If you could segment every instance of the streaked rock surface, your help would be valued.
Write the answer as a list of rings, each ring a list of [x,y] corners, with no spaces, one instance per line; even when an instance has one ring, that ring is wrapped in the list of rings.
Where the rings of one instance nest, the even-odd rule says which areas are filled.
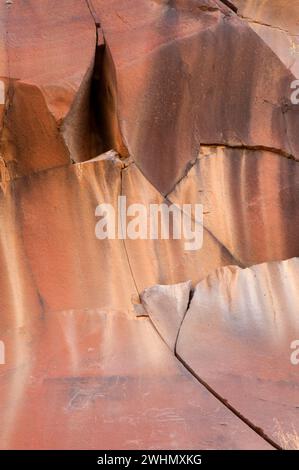
[[[285,259],[298,255],[299,249],[298,227],[299,221],[299,166],[295,161],[283,158],[276,153],[259,150],[253,150],[223,147],[219,146],[214,147],[202,146],[196,162],[187,174],[168,196],[169,200],[175,204],[192,203],[202,203],[204,211],[204,226],[228,251],[240,266],[245,266],[266,261]]]
[[[273,1],[269,0],[264,1],[254,0],[235,0],[234,3],[238,8],[238,15],[246,20],[250,26],[264,41],[275,53],[286,66],[298,79],[299,75],[299,30],[298,26],[299,8],[299,4],[298,0],[277,0]]]
[[[178,332],[182,323],[189,304],[191,285],[192,287],[191,281],[186,281],[188,282],[172,285],[157,285],[144,290],[141,296],[144,309],[148,314],[154,325],[159,333],[171,350],[175,351]]]
[[[77,160],[76,155],[71,155],[68,146],[68,139],[63,137],[63,127],[72,117],[72,109],[78,105],[93,69],[96,42],[95,37],[95,26],[86,2],[74,1],[70,10],[70,0],[57,0],[41,2],[32,0],[28,1],[17,0],[13,2],[1,2],[2,31],[4,35],[2,47],[0,77],[5,79],[6,96],[5,111],[1,141],[1,155],[12,178],[69,162],[71,158]],[[78,113],[88,117],[88,111],[83,109],[88,103],[87,96]],[[86,124],[77,129],[78,139],[85,130]],[[85,135],[85,148],[89,145],[87,135]],[[76,122],[72,125],[76,130]]]
[[[235,263],[234,258],[222,244],[211,234],[205,229],[203,235],[203,245],[201,249],[189,251],[185,249],[186,238],[175,239],[171,236],[167,239],[162,239],[160,234],[157,239],[139,239],[133,240],[128,237],[124,242],[133,276],[139,293],[153,284],[171,284],[183,282],[190,278],[195,283],[202,279],[219,266],[223,266]],[[145,206],[147,217],[147,226],[150,226],[150,204],[164,204],[169,203],[141,173],[134,163],[122,171],[122,195],[126,196],[128,206],[137,202]],[[163,214],[162,221],[166,219]]]
[[[298,368],[291,357],[294,352],[293,342],[299,339],[298,291],[299,275],[299,258],[295,258],[285,261],[260,264],[244,269],[234,266],[220,268],[197,285],[189,306],[177,331],[176,355],[197,378],[255,427],[279,445],[287,445],[283,437],[298,434],[299,424],[298,398],[299,380]],[[158,325],[167,319],[167,325],[174,324],[176,318],[172,293],[176,286],[171,286],[167,289],[156,286],[146,291],[147,298],[144,304],[151,318],[152,304],[156,307],[154,311],[153,322]],[[167,343],[169,333],[160,328],[159,330]],[[177,295],[177,309],[180,309],[180,296]]]
[[[269,445],[214,397],[187,372],[173,356],[153,328],[148,318],[132,319],[125,313],[106,312],[98,309],[48,312],[39,322],[35,322],[35,330],[25,336],[21,330],[11,331],[10,338],[14,338],[24,362],[3,372],[0,379],[0,403],[1,423],[0,438],[1,448],[28,449],[162,449],[196,449],[201,448],[238,449],[242,448],[271,449]]]
[[[173,1],[117,1],[93,0],[93,5],[105,33],[105,39],[111,56],[113,73],[109,82],[120,129],[124,145],[151,183],[164,194],[170,191],[178,180],[183,176],[189,162],[196,158],[200,143],[253,146],[264,146],[298,158],[299,143],[298,136],[298,119],[294,126],[286,121],[284,102],[290,96],[290,85],[294,76],[250,26],[220,1],[201,0]],[[118,131],[114,129],[116,143],[114,147],[121,153],[117,140]],[[289,114],[297,111],[288,109]]]
[[[0,339],[5,346],[5,364],[0,363],[0,448],[184,449],[267,449],[284,445],[284,437],[298,430],[298,374],[289,361],[289,342],[298,336],[297,294],[298,260],[278,261],[298,256],[298,206],[299,107],[290,103],[291,84],[298,75],[297,46],[298,2],[233,0],[238,14],[219,0],[13,0],[0,3]],[[187,251],[184,239],[96,239],[97,204],[108,203],[117,212],[119,195],[127,198],[127,204],[142,204],[147,212],[151,204],[203,204],[203,248]],[[240,267],[277,260],[246,269]],[[188,278],[196,288],[194,299]]]

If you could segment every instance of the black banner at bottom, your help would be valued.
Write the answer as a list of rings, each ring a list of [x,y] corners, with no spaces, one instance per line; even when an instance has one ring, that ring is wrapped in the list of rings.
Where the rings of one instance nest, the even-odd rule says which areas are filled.
[[[299,463],[299,453],[296,451],[212,451],[188,450],[170,451],[164,450],[150,451],[146,450],[130,451],[123,451],[119,450],[111,451],[107,450],[95,451],[78,450],[68,451],[49,450],[45,451],[25,451],[2,451],[0,454],[0,465],[7,461],[10,465],[21,466],[28,465],[32,466],[49,465],[64,465],[75,467],[84,465],[84,468],[100,468],[104,466],[116,466],[123,469],[130,469],[140,465],[149,466],[149,465],[170,467],[178,465],[191,465],[198,468],[202,466],[207,467],[215,465],[227,465],[230,467],[238,467],[242,464],[250,465],[263,464],[276,464]]]

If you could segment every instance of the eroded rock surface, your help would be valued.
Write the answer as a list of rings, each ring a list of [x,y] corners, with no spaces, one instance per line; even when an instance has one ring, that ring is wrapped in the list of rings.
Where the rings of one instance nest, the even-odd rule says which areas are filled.
[[[285,0],[276,0],[274,1],[268,0],[260,2],[259,0],[235,0],[234,3],[238,9],[238,15],[242,18],[246,19],[250,26],[264,41],[275,53],[286,66],[298,79],[299,75],[299,32],[298,27],[299,5],[298,0],[291,1]]]
[[[182,180],[168,196],[169,200],[176,204],[190,203],[194,204],[201,203],[204,209],[204,226],[215,239],[224,246],[240,266],[249,266],[256,263],[290,258],[297,255],[299,251],[298,226],[299,222],[299,167],[296,161],[283,158],[279,155],[268,151],[241,149],[217,146],[202,146],[198,157],[194,165]]]
[[[196,158],[201,143],[235,145],[275,149],[282,154],[298,158],[298,118],[294,126],[286,121],[285,102],[289,101],[290,89],[294,76],[290,70],[254,31],[249,25],[221,2],[209,1],[134,1],[121,2],[117,1],[93,0],[94,7],[100,17],[115,68],[118,101],[117,110],[120,127],[126,147],[146,176],[163,194],[168,193],[183,175],[188,163]],[[298,117],[297,110],[290,109],[287,113],[294,113]]]
[[[69,0],[40,2],[32,0],[28,1],[17,0],[13,2],[1,2],[1,28],[3,40],[2,47],[0,77],[4,79],[6,97],[4,117],[2,115],[1,155],[12,178],[69,162],[71,158],[78,161],[90,158],[82,149],[79,157],[70,144],[68,136],[64,137],[64,128],[72,117],[72,109],[77,105],[77,114],[85,115],[85,124],[82,118],[80,128],[72,121],[73,127],[77,133],[77,140],[84,135],[85,139],[84,146],[89,149],[89,137],[86,131],[89,125],[89,111],[88,92],[90,77],[93,71],[96,43],[95,26],[86,1],[74,1],[71,6]]]
[[[156,326],[165,321],[166,316],[168,326],[167,333],[161,327],[159,331],[169,345],[168,333],[178,336],[174,353],[197,378],[255,427],[279,445],[293,445],[284,441],[284,436],[296,436],[299,424],[298,401],[299,376],[295,364],[292,360],[292,344],[299,336],[298,297],[299,267],[299,258],[294,258],[286,261],[261,264],[244,269],[234,266],[220,268],[197,285],[187,311],[181,314],[182,321],[173,332],[169,325],[173,325],[177,317],[172,294],[178,286],[168,286],[168,290],[157,285],[146,291],[146,301],[144,305]],[[177,309],[181,308],[180,295],[177,295]]]
[[[143,305],[145,310],[149,315],[157,330],[170,348],[175,352],[177,335],[189,304],[191,285],[191,280],[184,283],[172,285],[157,285],[144,290],[141,297]]]
[[[298,260],[279,261],[298,256],[298,203],[299,107],[290,102],[291,84],[298,75],[297,44],[299,14],[296,1],[144,0],[50,0],[15,0],[0,3],[0,340],[5,344],[5,364],[0,364],[0,448],[116,448],[267,449],[284,444],[282,437],[298,430],[296,369],[289,363],[289,342],[298,336],[297,294]],[[151,204],[203,204],[203,247],[194,251],[186,250],[184,239],[96,238],[97,206],[107,202],[117,214],[119,197],[126,197],[127,204],[142,204],[147,214]],[[252,267],[254,263],[278,261]]]
[[[153,449],[168,448],[173,449],[224,448],[235,449],[243,448],[272,449],[269,445],[206,390],[175,359],[152,326],[148,318],[135,319],[124,313],[90,309],[52,312],[35,324],[35,330],[25,338],[21,331],[15,331],[11,334],[19,348],[19,356],[23,356],[23,363],[17,367],[11,360],[10,369],[1,375],[0,388],[1,397],[0,408],[2,425],[0,432],[2,448],[41,449],[81,448],[88,449]]]

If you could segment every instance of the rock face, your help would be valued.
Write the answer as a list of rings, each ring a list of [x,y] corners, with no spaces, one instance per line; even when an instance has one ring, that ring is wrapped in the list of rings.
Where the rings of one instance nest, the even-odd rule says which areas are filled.
[[[158,286],[154,286],[147,289],[142,293],[142,301],[145,310],[149,315],[151,320],[162,337],[170,348],[171,350],[175,351],[176,347],[177,335],[188,307],[191,287],[191,281],[186,281],[188,282],[175,285]]]
[[[290,85],[295,76],[280,59],[251,28],[220,1],[187,0],[183,1],[125,1],[112,0],[107,7],[106,0],[93,0],[93,4],[101,20],[115,67],[118,99],[117,111],[124,142],[129,152],[145,175],[163,194],[167,194],[184,174],[189,162],[197,157],[200,143],[275,149],[279,153],[297,158],[299,149],[298,130],[298,118],[295,126],[288,123],[288,114],[298,114],[297,110],[289,110],[286,114],[284,104],[290,94]]]
[[[3,52],[1,56],[1,75],[5,80],[5,90],[6,94],[5,111],[2,121],[3,129],[1,139],[2,157],[11,177],[21,176],[39,170],[64,164],[70,162],[70,153],[62,134],[61,129],[70,118],[71,112],[83,91],[84,82],[91,73],[94,61],[95,39],[95,27],[89,11],[86,2],[73,2],[71,13],[69,0],[48,2],[26,1],[1,2],[1,10],[3,41]],[[87,140],[84,145],[89,146]]]
[[[297,303],[299,240],[299,106],[290,99],[298,76],[298,41],[299,5],[297,1],[211,0],[15,0],[0,3],[0,335],[6,358],[0,358],[0,448],[227,449],[295,447],[299,432],[298,407],[298,367],[291,362],[291,344],[299,338]],[[172,206],[203,232],[202,248],[187,251],[184,238],[124,237],[124,220],[117,218],[117,237],[97,239],[98,205],[107,204],[117,213],[121,196],[128,206],[139,203],[144,209],[148,226],[151,205]],[[203,219],[186,214],[185,204],[203,205]],[[166,224],[167,214],[161,213],[161,225]]]
[[[168,197],[174,204],[182,204],[187,200],[193,204],[200,203],[204,206],[204,226],[228,251],[238,265],[243,266],[249,266],[255,263],[289,258],[298,255],[298,239],[297,232],[299,221],[299,211],[295,208],[299,206],[299,167],[297,162],[267,151],[229,148],[224,146],[202,146],[198,158],[186,177],[182,179]]]
[[[278,444],[284,445],[283,436],[295,436],[299,425],[298,404],[299,377],[292,357],[292,343],[299,335],[298,299],[299,259],[295,258],[286,261],[260,264],[244,269],[234,266],[220,268],[197,285],[187,310],[180,313],[181,321],[174,326],[177,315],[175,310],[181,311],[181,295],[186,296],[187,285],[173,286],[155,286],[145,292],[144,305],[153,323],[158,326],[161,335],[169,345],[169,330],[176,338],[174,353],[193,373],[199,380],[213,390],[218,396],[249,421],[253,427],[260,430]],[[176,310],[172,293],[177,290],[177,305]]]
[[[274,3],[269,0],[261,2],[257,0],[235,0],[234,3],[238,9],[238,15],[246,20],[250,26],[273,51],[292,73],[298,78],[299,76],[299,59],[298,61],[299,43],[298,19],[299,11],[299,4],[298,0],[291,1],[285,0],[276,0]]]

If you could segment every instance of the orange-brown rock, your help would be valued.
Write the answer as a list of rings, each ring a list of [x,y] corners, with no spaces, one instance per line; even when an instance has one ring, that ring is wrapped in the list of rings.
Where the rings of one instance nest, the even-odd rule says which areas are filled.
[[[1,137],[1,154],[11,177],[19,176],[50,167],[58,166],[73,160],[82,160],[90,158],[89,154],[85,158],[73,149],[68,122],[72,120],[73,132],[77,131],[77,141],[88,126],[89,119],[78,129],[72,116],[74,108],[81,108],[76,114],[88,116],[88,92],[87,88],[93,68],[96,43],[95,34],[95,26],[86,2],[77,1],[73,2],[71,8],[68,0],[58,0],[42,2],[17,0],[12,2],[2,2],[1,9],[3,40],[1,49],[0,68],[0,78],[4,79],[6,92],[5,114],[2,118],[3,126]],[[88,136],[85,131],[85,148],[89,147]]]
[[[222,448],[237,449],[241,448],[272,449],[269,445],[199,384],[176,360],[154,330],[148,318],[135,319],[124,313],[85,309],[46,314],[39,324],[40,331],[34,331],[34,339],[30,343],[26,364],[7,371],[5,381],[2,374],[0,382],[1,448],[42,449],[157,449],[164,448],[175,449]],[[21,332],[14,332],[20,355],[24,353],[25,339]]]
[[[254,426],[261,429],[279,445],[284,445],[283,436],[297,435],[299,426],[298,399],[299,376],[298,369],[292,359],[292,343],[299,339],[298,299],[299,259],[295,258],[281,262],[257,265],[243,270],[236,267],[221,268],[196,286],[194,295],[178,336],[176,354],[193,370],[196,375],[243,416],[247,418]]]
[[[169,239],[162,239],[161,235],[155,240],[149,238],[133,240],[129,238],[124,240],[133,276],[139,293],[147,287],[157,283],[161,284],[178,283],[191,279],[195,283],[202,279],[219,266],[223,266],[235,263],[234,258],[218,240],[205,229],[203,235],[203,245],[201,249],[193,250],[185,250],[185,238],[173,239],[171,232]],[[131,164],[122,171],[122,194],[126,196],[128,206],[137,202],[145,206],[148,219],[150,215],[150,204],[164,204],[169,203],[147,180],[139,170],[135,164]]]
[[[266,263],[243,269],[234,266],[220,268],[197,285],[192,297],[189,284],[162,286],[154,286],[146,290],[142,296],[144,306],[151,320],[164,340],[182,362],[197,378],[255,428],[273,440],[278,445],[290,447],[295,444],[299,424],[298,405],[298,391],[299,381],[295,358],[299,358],[299,323],[297,311],[298,299],[297,289],[299,274],[299,258],[295,258],[281,262]],[[188,298],[188,289],[190,296],[190,306],[184,309],[182,299]],[[294,435],[294,439],[287,442],[287,436]],[[170,342],[170,334],[175,340]],[[295,349],[297,344],[297,355]]]
[[[196,162],[184,178],[178,183],[173,191],[168,195],[168,199],[175,204],[192,203],[202,203],[204,211],[204,227],[219,243],[225,247],[235,260],[235,264],[246,266],[267,261],[286,259],[298,255],[299,251],[298,226],[299,222],[299,167],[297,162],[282,157],[278,154],[269,151],[240,149],[217,146],[213,147],[202,146]]]
[[[298,0],[276,0],[274,1],[268,0],[260,2],[259,0],[235,0],[234,3],[238,10],[238,15],[246,20],[250,26],[263,40],[273,51],[292,73],[298,78],[299,74],[299,33],[298,28],[299,6]]]
[[[291,101],[292,83],[298,76],[297,44],[298,2],[191,0],[13,0],[0,3],[0,355],[0,418],[0,449],[160,449],[267,449],[285,447],[287,438],[298,435],[296,366],[290,362],[291,342],[298,339],[297,293],[298,267],[298,258],[299,156],[299,107]],[[106,203],[117,213],[120,196],[126,198],[127,205],[142,204],[148,227],[151,204],[180,205],[180,216],[186,216],[182,204],[203,204],[204,218],[192,222],[203,231],[203,246],[188,251],[184,237],[125,237],[126,225],[118,220],[117,236],[98,238],[99,204]],[[161,225],[169,223],[162,213]]]
[[[289,102],[290,88],[294,76],[249,25],[221,2],[200,0],[174,1],[118,1],[93,0],[93,5],[100,19],[115,69],[118,120],[126,147],[147,178],[163,193],[168,193],[183,175],[188,163],[196,158],[201,143],[232,145],[273,149],[282,154],[298,158],[299,145],[298,134],[298,119],[292,124],[292,118],[298,117],[297,109],[290,108],[286,113],[285,103]]]

